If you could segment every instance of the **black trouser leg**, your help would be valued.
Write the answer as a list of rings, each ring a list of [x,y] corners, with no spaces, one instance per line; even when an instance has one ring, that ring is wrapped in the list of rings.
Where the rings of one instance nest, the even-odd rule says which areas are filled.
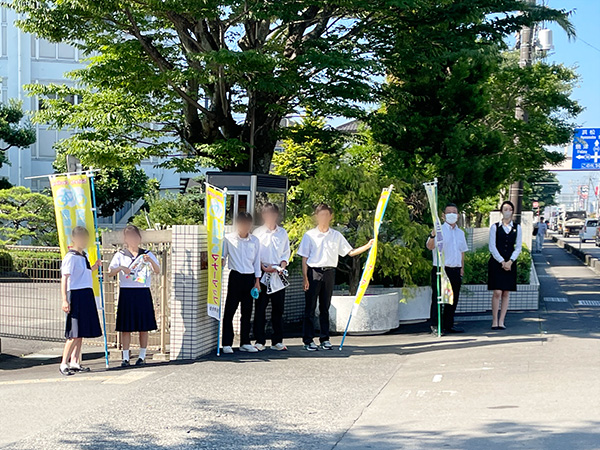
[[[283,332],[284,324],[283,319],[285,299],[285,289],[281,290],[271,294],[271,304],[272,306],[271,321],[273,328],[273,334],[271,338],[272,346],[283,342]]]
[[[265,345],[266,341],[265,333],[266,313],[267,305],[268,307],[269,297],[266,292],[267,287],[261,284],[261,290],[258,300],[257,298],[255,304],[254,329],[254,335],[256,342],[260,344]]]
[[[309,266],[308,271],[309,289],[305,293],[305,307],[303,325],[303,341],[306,346],[313,341],[315,332],[314,329],[314,322],[317,298],[321,287],[321,279],[314,279],[313,274],[313,270]]]
[[[430,315],[430,322],[429,322],[431,326],[437,328],[438,326],[438,296],[437,273],[437,268],[438,267],[434,266],[431,272],[431,281],[432,293]],[[443,305],[440,306],[443,307]]]
[[[323,272],[323,276],[319,296],[319,310],[320,332],[320,342],[322,343],[330,340],[330,333],[329,312],[335,280],[335,270],[330,269]]]
[[[252,311],[252,298],[250,293],[254,283],[254,274],[241,274],[232,270],[229,275],[228,290],[226,298],[223,322],[223,333],[222,346],[232,346],[234,337],[233,322],[234,316],[240,303],[242,303],[242,315],[240,335],[241,339],[241,345],[249,343],[250,323],[250,318]]]
[[[240,346],[251,344],[250,338],[251,322],[253,306],[254,301],[250,294],[251,287],[248,291],[246,297],[241,298],[241,315],[240,338]]]
[[[453,328],[454,324],[454,318],[456,309],[458,304],[460,291],[462,283],[462,278],[460,274],[461,269],[452,267],[450,268],[446,268],[445,270],[451,284],[454,296],[454,300],[452,305],[448,304],[444,305],[443,324],[443,329],[446,330]]]

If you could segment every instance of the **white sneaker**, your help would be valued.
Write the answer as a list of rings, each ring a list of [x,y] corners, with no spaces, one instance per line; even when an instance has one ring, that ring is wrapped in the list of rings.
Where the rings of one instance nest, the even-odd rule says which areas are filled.
[[[259,351],[255,346],[248,344],[240,346],[240,351],[245,352],[256,353]]]
[[[262,351],[266,350],[266,346],[262,344],[258,343],[257,342],[254,346],[259,352]]]
[[[280,343],[278,343],[270,347],[271,350],[282,351],[286,351],[287,349],[287,348],[284,344]]]
[[[226,354],[233,354],[234,352],[233,348],[230,346],[224,346],[223,349],[223,353]]]

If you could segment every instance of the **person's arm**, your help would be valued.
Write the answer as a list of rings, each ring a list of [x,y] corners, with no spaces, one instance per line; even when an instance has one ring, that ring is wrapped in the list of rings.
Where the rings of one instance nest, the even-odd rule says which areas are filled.
[[[225,267],[227,258],[228,256],[228,243],[227,238],[224,238],[223,241],[222,261],[222,267]]]
[[[305,292],[309,289],[308,268],[307,260],[308,258],[303,256],[302,259],[302,264],[303,284],[303,288]]]
[[[460,273],[461,277],[464,276],[464,252],[461,252],[461,268]]]
[[[490,228],[489,241],[489,250],[492,255],[494,259],[500,263],[504,263],[504,259],[500,254],[496,246],[496,240],[497,224],[493,224]]]
[[[290,259],[291,253],[289,241],[289,238],[286,231],[283,247],[280,258],[280,266],[284,269],[288,266]]]
[[[374,244],[374,239],[371,239],[368,243],[360,247],[353,249],[346,254],[350,256],[354,257],[359,255],[369,250]]]
[[[68,279],[70,275],[68,274],[64,274],[61,278],[61,293],[62,305],[62,309],[65,313],[69,313],[70,309],[70,305],[68,301],[68,294],[67,289]]]
[[[464,258],[465,254],[468,250],[468,245],[466,241],[465,233],[461,229],[461,236],[460,247],[459,249],[461,253],[461,272],[460,270],[461,277],[464,276]]]
[[[429,250],[433,251],[435,248],[435,238],[436,232],[435,234],[435,229],[433,229],[426,243],[426,248]]]
[[[254,272],[256,280],[255,281],[255,287],[260,290],[260,279],[262,274],[261,270],[260,253],[260,241],[259,243],[257,238],[256,241],[256,249],[254,257],[253,264]]]
[[[109,265],[109,270],[107,274],[109,276],[116,276],[119,272],[123,272],[127,275],[131,272],[129,268],[125,266],[121,265],[121,262],[119,257],[119,253],[118,253],[113,256],[113,257]]]
[[[148,253],[143,255],[143,260],[151,265],[152,269],[155,274],[159,274],[160,272],[160,266],[157,259],[155,255],[150,252]]]

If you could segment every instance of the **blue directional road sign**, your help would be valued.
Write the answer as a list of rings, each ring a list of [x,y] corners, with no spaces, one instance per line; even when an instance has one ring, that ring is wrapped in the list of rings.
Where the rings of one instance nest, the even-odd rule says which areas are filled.
[[[600,170],[600,128],[580,128],[575,130],[575,134],[573,143],[572,164],[572,170]]]

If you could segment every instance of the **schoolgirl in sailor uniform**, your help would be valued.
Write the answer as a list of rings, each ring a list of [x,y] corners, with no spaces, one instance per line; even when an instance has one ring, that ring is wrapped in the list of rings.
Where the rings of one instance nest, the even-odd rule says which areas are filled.
[[[85,250],[88,246],[89,240],[89,231],[85,228],[77,225],[72,232],[72,247],[63,259],[61,267],[61,286],[62,310],[67,314],[65,332],[66,342],[59,371],[66,376],[71,375],[76,372],[88,372],[88,368],[82,367],[79,359],[81,354],[82,338],[94,338],[102,335],[92,283],[92,271],[98,269],[101,263],[100,259],[91,266]]]
[[[131,332],[139,332],[140,346],[140,353],[135,365],[139,366],[145,363],[148,340],[148,332],[157,329],[152,297],[150,289],[152,272],[157,275],[160,271],[159,262],[153,253],[140,247],[142,236],[140,231],[136,226],[130,225],[124,229],[124,247],[114,255],[109,266],[109,276],[119,275],[119,296],[116,320],[116,331],[121,332],[121,340],[123,347],[123,360],[120,367],[129,366],[130,352]]]

